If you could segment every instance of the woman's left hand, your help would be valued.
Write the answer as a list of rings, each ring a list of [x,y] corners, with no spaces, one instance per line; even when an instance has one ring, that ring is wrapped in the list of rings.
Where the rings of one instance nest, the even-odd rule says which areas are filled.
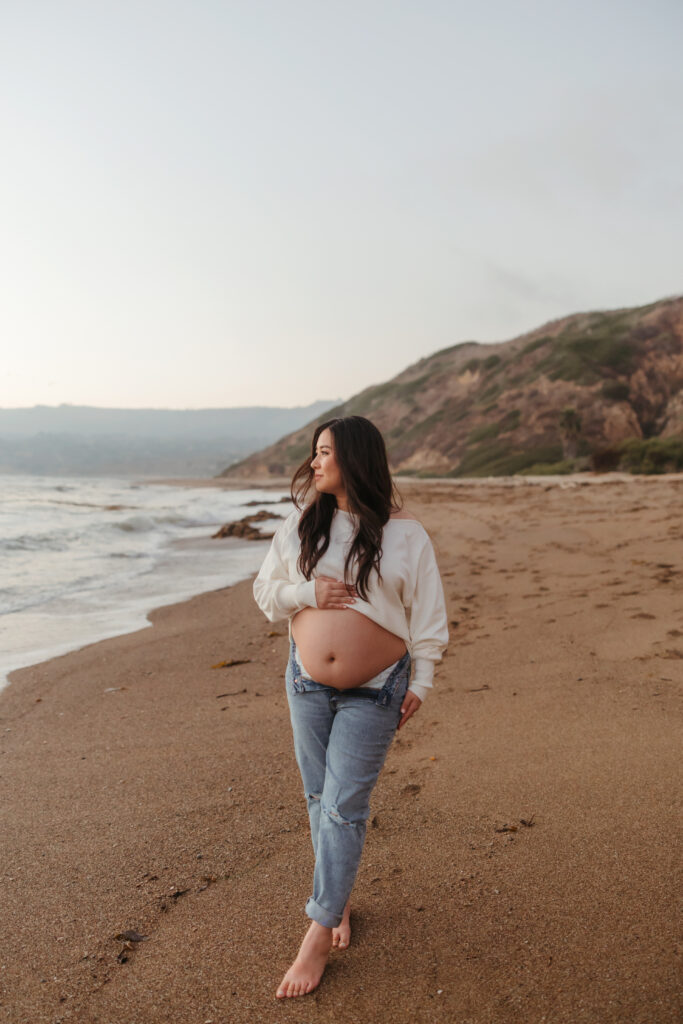
[[[398,725],[399,730],[415,712],[420,708],[422,701],[413,692],[407,691],[401,706],[401,716]]]

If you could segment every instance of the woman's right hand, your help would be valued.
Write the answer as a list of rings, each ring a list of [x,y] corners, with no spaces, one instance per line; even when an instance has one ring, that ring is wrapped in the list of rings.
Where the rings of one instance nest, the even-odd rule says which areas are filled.
[[[321,609],[347,609],[358,595],[354,585],[343,582],[327,576],[320,576],[315,578],[315,591],[317,607]]]

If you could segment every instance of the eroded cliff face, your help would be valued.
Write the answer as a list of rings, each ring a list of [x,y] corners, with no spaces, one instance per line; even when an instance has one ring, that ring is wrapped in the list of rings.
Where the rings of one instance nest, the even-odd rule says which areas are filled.
[[[509,342],[485,346],[472,341],[446,349],[419,361],[388,382],[369,388],[327,413],[322,419],[361,413],[373,420],[385,436],[394,472],[430,475],[491,475],[514,472],[537,465],[554,464],[571,455],[584,455],[608,450],[631,438],[674,437],[683,432],[683,299],[676,298],[633,309],[577,314],[551,322]],[[222,475],[286,475],[308,455],[314,427],[320,419],[229,470]]]
[[[630,378],[629,383],[630,390],[629,401],[637,415],[644,436],[655,436],[662,433],[668,423],[671,414],[669,409],[670,403],[676,399],[683,387],[683,309],[680,301],[678,306],[669,306],[660,311],[659,316],[652,314],[646,316],[636,329],[638,336],[643,338],[643,356],[640,364]]]
[[[664,438],[683,436],[683,391],[671,397],[667,404],[664,414],[664,425],[660,436]]]
[[[633,408],[626,401],[605,406],[600,409],[602,420],[599,431],[602,436],[597,439],[604,442],[606,447],[612,447],[631,437],[642,438],[642,432],[640,424]]]

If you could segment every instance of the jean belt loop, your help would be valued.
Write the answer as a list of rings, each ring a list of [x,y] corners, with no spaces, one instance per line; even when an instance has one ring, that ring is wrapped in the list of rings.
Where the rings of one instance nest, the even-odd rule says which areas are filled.
[[[399,681],[404,670],[410,673],[411,658],[409,652],[407,651],[396,664],[393,670],[380,691],[376,701],[378,705],[384,707],[388,706],[392,699],[396,690]]]
[[[292,675],[292,681],[295,692],[304,692],[305,688],[302,682],[302,673],[296,655],[296,645],[293,637],[290,638],[290,660]]]

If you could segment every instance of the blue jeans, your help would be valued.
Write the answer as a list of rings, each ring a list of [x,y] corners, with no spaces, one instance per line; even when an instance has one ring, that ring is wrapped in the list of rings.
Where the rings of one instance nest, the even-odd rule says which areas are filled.
[[[370,796],[384,762],[400,718],[400,708],[409,684],[411,659],[408,653],[398,660],[381,690],[361,689],[338,690],[304,677],[295,658],[296,647],[292,639],[286,681],[296,758],[300,770],[307,802],[315,860],[313,894],[305,904],[308,917],[329,928],[339,925],[356,877],[364,843]]]

